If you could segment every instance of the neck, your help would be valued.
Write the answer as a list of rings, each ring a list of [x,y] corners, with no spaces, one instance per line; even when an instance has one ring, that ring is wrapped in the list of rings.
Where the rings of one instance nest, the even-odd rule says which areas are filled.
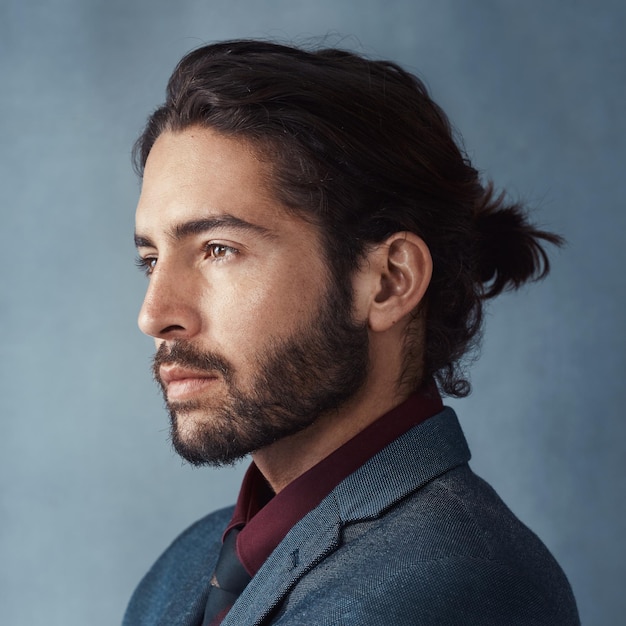
[[[332,412],[321,416],[309,427],[289,437],[284,438],[252,454],[255,463],[276,494],[291,482],[325,458],[352,438],[381,416],[403,402],[410,395],[397,392],[396,386],[387,380],[377,385],[367,385],[343,406]]]

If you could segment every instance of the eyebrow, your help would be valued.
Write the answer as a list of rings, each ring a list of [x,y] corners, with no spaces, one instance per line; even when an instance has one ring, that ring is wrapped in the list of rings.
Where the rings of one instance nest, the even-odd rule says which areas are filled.
[[[255,233],[267,238],[274,238],[275,234],[270,230],[264,227],[241,219],[229,214],[224,214],[216,216],[183,222],[174,225],[167,234],[175,241],[179,241],[187,237],[204,233],[221,228],[227,228],[236,230],[242,232],[250,232]],[[149,237],[136,233],[134,234],[135,247],[155,247],[152,241]]]

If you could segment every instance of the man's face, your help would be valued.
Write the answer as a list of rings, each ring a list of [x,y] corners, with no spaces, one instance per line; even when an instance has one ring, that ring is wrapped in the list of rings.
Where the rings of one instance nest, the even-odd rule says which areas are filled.
[[[136,215],[136,239],[140,260],[150,280],[139,320],[140,329],[155,338],[157,347],[153,372],[161,386],[172,420],[172,439],[178,452],[193,464],[226,464],[284,437],[300,431],[353,396],[366,379],[368,360],[367,328],[352,321],[350,298],[337,288],[327,268],[322,242],[316,227],[286,212],[271,192],[270,168],[246,142],[195,126],[179,133],[164,132],[153,145],[145,168],[142,192]]]

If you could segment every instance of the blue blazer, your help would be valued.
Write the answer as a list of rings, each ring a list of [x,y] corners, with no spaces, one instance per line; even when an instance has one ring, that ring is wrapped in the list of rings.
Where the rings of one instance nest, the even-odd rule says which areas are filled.
[[[565,574],[539,539],[512,514],[489,485],[472,473],[467,464],[471,455],[454,412],[448,408],[398,438],[341,483],[313,510],[294,526],[256,574],[224,620],[222,626],[281,625],[387,625],[488,626],[520,625],[570,626],[580,624],[575,602]],[[162,555],[140,583],[131,600],[123,621],[124,626],[196,626],[201,622],[209,581],[218,555],[222,533],[232,514],[232,507],[207,516],[186,530]]]

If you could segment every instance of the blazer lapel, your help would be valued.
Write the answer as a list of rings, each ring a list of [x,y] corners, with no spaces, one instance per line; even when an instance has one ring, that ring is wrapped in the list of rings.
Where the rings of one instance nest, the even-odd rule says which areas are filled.
[[[235,603],[222,623],[222,626],[251,626],[261,624],[281,602],[300,578],[340,546],[341,523],[337,503],[333,497],[327,497],[319,506],[308,514],[292,528],[284,539],[263,565]]]
[[[454,411],[448,408],[412,429],[373,457],[336,487],[318,506],[293,527],[263,565],[235,603],[224,620],[221,626],[256,626],[261,624],[285,598],[300,578],[340,546],[342,527],[347,523],[374,518],[434,478],[469,460],[469,450]]]

